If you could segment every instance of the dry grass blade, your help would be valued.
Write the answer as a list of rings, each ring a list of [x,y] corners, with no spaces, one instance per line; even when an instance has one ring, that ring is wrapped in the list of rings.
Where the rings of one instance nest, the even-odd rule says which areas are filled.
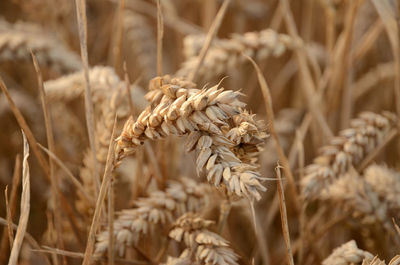
[[[99,194],[97,198],[95,211],[93,217],[92,222],[89,233],[88,238],[84,259],[81,265],[89,265],[91,262],[94,248],[96,232],[99,225],[101,209],[105,199],[110,183],[112,176],[111,174],[113,170],[114,166],[113,167],[114,161],[114,148],[115,142],[114,135],[116,124],[116,118],[115,116],[113,129],[111,135],[105,170]]]
[[[162,67],[163,61],[162,59],[163,55],[162,50],[163,52],[163,46],[162,48],[163,43],[164,27],[164,22],[162,10],[162,6],[160,0],[157,0],[157,75],[160,76],[162,75]]]
[[[221,25],[223,19],[225,15],[227,9],[231,1],[232,0],[224,0],[224,2],[221,7],[216,16],[210,28],[208,33],[204,44],[200,52],[198,62],[197,60],[197,65],[195,66],[193,70],[188,77],[188,80],[191,81],[195,80],[197,73],[203,62],[207,54],[209,48],[213,39],[214,38],[215,38]]]
[[[280,169],[279,163],[276,168],[276,172],[278,180],[277,181],[278,190],[280,202],[280,208],[281,216],[282,228],[286,247],[287,253],[288,264],[290,265],[294,265],[293,253],[292,252],[290,237],[287,214],[285,198]]]
[[[114,68],[115,69],[120,69],[121,58],[122,42],[123,38],[124,26],[123,19],[125,11],[125,0],[119,0],[119,3],[115,13],[114,22],[114,24],[116,28],[114,37],[112,38],[112,42],[110,52],[111,61]]]
[[[45,253],[61,255],[67,257],[79,259],[83,259],[84,257],[84,253],[69,251],[57,249],[52,248],[47,246],[43,246],[43,249],[32,250],[42,253]],[[149,265],[149,263],[144,261],[136,261],[136,260],[116,258],[115,260],[117,264],[122,264],[143,265]],[[104,257],[95,256],[94,255],[93,260],[106,262],[106,258]]]
[[[21,206],[19,223],[14,242],[13,243],[9,260],[8,265],[17,265],[18,258],[23,241],[25,235],[29,217],[30,209],[30,174],[28,161],[29,153],[29,145],[27,141],[26,137],[23,131],[22,132],[23,136],[24,150],[22,166],[22,185]]]
[[[109,187],[108,194],[108,228],[110,232],[109,235],[108,259],[108,264],[110,265],[114,265],[115,263],[115,254],[114,247],[115,249],[114,232],[114,219],[115,205],[114,184],[114,179],[112,179]]]
[[[389,38],[390,42],[395,63],[395,71],[400,74],[400,51],[399,44],[400,46],[399,36],[399,32],[398,19],[395,12],[396,8],[395,5],[396,5],[393,1],[385,0],[372,0],[373,3],[378,12],[378,13],[384,24]],[[395,93],[395,102],[398,116],[400,116],[400,76],[398,73],[395,77],[395,87],[394,85]]]
[[[332,138],[333,134],[325,118],[319,109],[320,109],[320,103],[318,99],[315,94],[316,90],[316,85],[314,84],[310,70],[307,64],[307,58],[304,47],[301,47],[295,50],[296,58],[298,62],[299,66],[300,73],[302,76],[301,80],[303,84],[302,85],[304,92],[310,111],[321,128],[322,132],[327,139]],[[299,36],[297,30],[290,7],[288,0],[282,0],[281,3],[283,10],[285,21],[287,25],[290,35],[294,40],[299,39]]]
[[[273,111],[272,100],[270,93],[270,90],[266,81],[260,69],[253,59],[246,55],[244,55],[253,65],[257,73],[258,81],[264,98],[264,102],[268,119],[270,132],[274,140],[276,149],[277,149],[280,161],[283,163],[283,169],[285,173],[289,180],[291,191],[297,210],[299,211],[300,207],[298,203],[298,196],[295,183],[294,177],[292,173],[290,165],[288,160],[280,143],[280,141],[274,125],[275,120]]]
[[[34,249],[38,250],[40,249],[40,245],[37,242],[34,237],[27,232],[24,235],[24,237],[27,241],[33,248]],[[3,218],[0,217],[0,224],[4,226],[8,226],[8,221]],[[51,265],[51,264],[47,256],[46,255],[42,255],[47,265]],[[12,223],[11,225],[12,225],[13,230],[17,231],[18,230],[18,226],[16,224]]]
[[[79,37],[80,41],[81,55],[83,66],[83,71],[85,82],[85,114],[87,127],[89,138],[91,152],[92,156],[93,169],[92,176],[95,184],[96,189],[95,190],[97,195],[99,188],[100,184],[98,168],[98,163],[96,157],[95,130],[95,126],[93,106],[89,76],[89,67],[87,47],[87,28],[86,5],[86,0],[75,0],[76,10],[78,23]]]
[[[357,169],[359,172],[363,171],[383,149],[399,134],[397,127],[396,129],[392,129],[392,130],[388,132],[387,136],[383,140],[372,152],[367,155],[357,168]]]
[[[356,100],[366,94],[373,88],[382,81],[388,79],[394,78],[396,73],[395,70],[395,66],[393,62],[387,63],[379,64],[372,69],[361,77],[353,84],[351,89],[353,94],[352,97]],[[384,89],[383,87],[379,89]]]
[[[50,176],[49,175],[49,166],[42,154],[36,145],[37,142],[33,134],[28,125],[21,112],[17,107],[11,97],[5,84],[4,83],[2,78],[0,76],[0,87],[5,95],[7,99],[11,109],[19,125],[26,134],[28,140],[38,161],[44,172],[46,177]]]
[[[73,174],[57,156],[46,148],[38,143],[38,145],[44,152],[48,154],[50,158],[54,160],[57,164],[67,175],[71,181],[71,183],[75,185],[79,191],[83,194],[88,203],[95,205],[95,200],[87,193],[85,189],[79,181]]]
[[[8,230],[9,244],[11,246],[13,245],[14,237],[12,226],[12,217],[11,210],[8,199],[8,186],[6,186],[5,191],[6,210],[6,216],[8,224],[7,225]],[[5,235],[5,232],[4,233]]]
[[[55,142],[54,138],[52,125],[51,120],[51,116],[43,85],[43,80],[41,71],[36,57],[31,50],[31,54],[38,81],[38,85],[44,116],[48,147],[51,153],[55,151]],[[55,167],[53,159],[49,158],[49,175],[52,192],[52,198],[54,201],[56,209],[55,212],[53,209],[53,212],[55,219],[56,238],[57,244],[59,248],[64,248],[64,243],[62,237],[63,232],[61,226],[62,220],[61,213],[57,209],[62,209],[60,203],[59,192],[60,192],[58,188],[59,184],[55,175]],[[66,260],[63,261],[66,263]]]
[[[8,212],[7,215],[8,224],[10,224],[11,219],[11,223],[16,211],[17,199],[17,193],[21,178],[21,158],[20,154],[17,154],[15,161],[14,172],[12,178],[11,195],[10,193],[9,206],[6,208],[10,208],[9,212],[10,217],[8,217]],[[2,261],[6,262],[6,258],[9,245],[10,246],[12,246],[12,244],[8,245],[8,242],[6,233],[3,233],[1,240],[0,249],[0,257],[4,257],[0,259],[0,261]]]
[[[202,29],[198,26],[180,18],[174,14],[168,14],[165,18],[165,24],[175,30],[183,34],[199,34],[203,33]],[[134,1],[129,1],[126,3],[128,7],[136,11],[138,11],[152,17],[157,18],[156,7],[145,1],[141,0],[136,0]],[[110,1],[116,1],[112,0]]]

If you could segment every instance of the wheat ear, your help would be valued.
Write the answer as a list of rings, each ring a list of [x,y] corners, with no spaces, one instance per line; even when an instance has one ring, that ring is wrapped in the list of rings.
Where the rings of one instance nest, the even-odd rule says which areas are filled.
[[[175,223],[169,234],[170,237],[179,242],[183,242],[187,248],[182,253],[179,258],[169,258],[166,264],[170,265],[173,264],[196,264],[211,264],[220,265],[231,264],[233,265],[238,264],[238,255],[229,247],[229,243],[219,235],[210,231],[209,228],[214,222],[197,217],[191,213],[187,213],[179,218]],[[191,261],[190,263],[186,262]]]
[[[362,265],[386,265],[385,261],[380,260],[378,257],[374,257],[372,260],[368,259],[364,259]],[[400,255],[396,255],[396,256],[392,258],[388,264],[389,265],[396,265],[400,264]]]
[[[379,165],[371,165],[365,170],[364,175],[365,179],[379,196],[380,200],[384,200],[387,204],[390,211],[394,211],[392,212],[397,214],[400,209],[400,173],[396,171],[385,166]],[[390,216],[396,216],[394,214]]]
[[[359,165],[365,157],[377,147],[385,138],[391,129],[395,128],[396,124],[397,118],[393,113],[385,112],[381,114],[377,114],[370,112],[362,112],[357,119],[351,120],[351,127],[340,132],[339,136],[335,137],[330,141],[330,145],[323,147],[321,155],[314,159],[313,163],[306,168],[306,175],[302,182],[303,194],[306,199],[311,199],[316,197],[330,182],[348,171],[350,167]]]
[[[365,260],[371,260],[375,257],[371,253],[362,250],[358,248],[356,243],[353,239],[337,248],[322,262],[322,265],[339,265],[337,264],[346,265],[361,264]]]
[[[55,36],[47,33],[39,26],[34,24],[19,22],[12,24],[0,18],[0,61],[6,61],[23,60],[30,63],[31,59],[30,50],[35,54],[40,65],[46,65],[60,72],[69,72],[81,69],[81,65],[79,57],[77,54],[67,48],[62,41]]]
[[[377,193],[374,191],[374,187],[370,186],[362,177],[348,173],[339,178],[325,190],[320,195],[320,199],[330,201],[341,206],[355,217],[361,217],[364,223],[374,223],[378,222],[382,224],[389,232],[391,227],[387,212],[388,210],[388,205],[386,200],[380,200]]]
[[[79,72],[72,73],[53,80],[49,80],[44,83],[46,94],[50,102],[61,101],[65,102],[73,100],[83,96],[84,90],[84,80],[82,71],[77,71]],[[89,70],[89,76],[93,101],[95,105],[105,100],[114,92],[114,88],[123,88],[125,84],[118,76],[111,67],[95,66]],[[131,86],[132,100],[135,106],[139,109],[143,109],[146,105],[144,98],[144,92],[143,88],[136,86]]]
[[[127,246],[136,245],[140,238],[149,234],[152,225],[157,225],[165,228],[181,215],[187,212],[195,212],[199,211],[208,204],[208,199],[209,189],[208,185],[197,183],[193,180],[186,178],[182,178],[177,181],[169,181],[167,190],[163,191],[158,190],[150,193],[149,197],[140,199],[136,202],[137,208],[124,210],[120,213],[118,218],[114,222],[115,250],[123,257]],[[95,253],[102,254],[107,250],[109,242],[108,229],[98,234]]]
[[[116,151],[118,162],[130,154],[134,153],[136,148],[148,139],[160,139],[171,135],[188,136],[187,151],[196,149],[197,157],[196,163],[198,172],[206,168],[208,180],[216,185],[226,187],[228,192],[254,199],[260,199],[259,189],[264,192],[265,188],[259,183],[260,175],[258,169],[257,156],[266,135],[265,128],[261,122],[255,120],[254,116],[240,109],[246,105],[237,99],[240,93],[229,90],[225,90],[218,85],[201,90],[193,88],[188,89],[174,84],[166,84],[152,90],[163,93],[162,97],[140,114],[136,121],[131,118],[125,123],[123,131],[118,140]]]
[[[202,65],[198,71],[198,76],[203,79],[209,80],[213,77],[220,75],[246,61],[242,54],[243,53],[257,60],[263,59],[269,56],[277,57],[283,54],[288,49],[292,49],[297,43],[287,35],[278,33],[269,29],[258,32],[248,32],[242,35],[240,34],[234,34],[230,39],[224,40],[217,40],[215,45],[211,46],[206,56]],[[176,72],[176,76],[182,77],[186,77],[193,71],[197,64],[198,56],[191,56],[182,65],[180,69]],[[191,54],[196,51],[197,47],[186,47],[186,52]],[[186,41],[186,45],[190,45],[190,41]]]
[[[108,150],[114,123],[114,119],[117,115],[117,120],[125,120],[130,112],[129,108],[129,104],[125,90],[121,82],[117,82],[117,86],[109,87],[105,99],[95,103],[95,108],[97,116],[96,119],[96,126],[95,130],[96,138],[96,158],[100,167],[100,172],[103,172],[106,166]],[[84,153],[83,166],[80,171],[80,176],[88,193],[94,196],[96,193],[97,180],[92,178],[93,166],[90,151],[89,149]],[[93,206],[87,204],[87,200],[83,200],[82,194],[78,193],[79,199],[76,204],[78,209],[81,213],[89,213]],[[123,124],[120,123],[117,129],[119,133]]]

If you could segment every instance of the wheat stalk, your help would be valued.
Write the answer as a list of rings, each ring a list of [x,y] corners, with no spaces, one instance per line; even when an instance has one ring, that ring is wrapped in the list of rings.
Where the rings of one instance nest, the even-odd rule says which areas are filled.
[[[130,114],[128,100],[126,96],[126,91],[120,84],[116,87],[110,87],[108,93],[109,93],[108,98],[100,102],[96,103],[96,108],[98,114],[95,131],[96,137],[96,158],[100,167],[100,172],[103,172],[105,168],[107,160],[107,154],[114,124],[114,118],[124,119]],[[84,153],[83,166],[80,171],[80,176],[83,182],[83,185],[90,195],[96,195],[96,190],[97,180],[93,179],[92,174],[93,170],[93,165],[90,152],[90,148]],[[82,198],[83,194],[78,193],[79,199],[76,203],[78,210],[82,213],[89,213],[93,209],[93,205],[88,205],[86,200]]]
[[[210,231],[209,228],[214,222],[197,217],[191,213],[187,213],[179,218],[175,223],[169,234],[170,237],[179,242],[183,242],[185,244],[186,248],[181,254],[179,258],[169,258],[166,264],[170,265],[175,264],[213,264],[217,265],[230,264],[234,265],[238,263],[238,255],[229,247],[229,243],[219,235]]]
[[[209,189],[208,185],[197,183],[193,180],[186,178],[180,178],[179,181],[170,181],[166,190],[164,191],[157,190],[150,193],[149,197],[139,199],[136,203],[137,208],[124,210],[120,213],[118,218],[114,222],[115,251],[118,251],[119,255],[123,256],[127,246],[136,245],[141,237],[149,235],[152,226],[156,225],[166,227],[174,221],[178,217],[187,212],[195,212],[199,211],[208,204]],[[102,254],[107,250],[109,242],[108,229],[97,235],[96,254]]]
[[[151,27],[148,22],[146,18],[138,13],[128,9],[124,11],[123,23],[126,36],[130,46],[134,52],[136,58],[135,62],[137,62],[142,70],[142,73],[145,79],[145,80],[149,80],[156,75],[156,42],[154,34]]]
[[[261,199],[258,190],[266,190],[259,182],[260,176],[256,159],[261,144],[266,136],[264,126],[259,122],[254,120],[254,116],[241,109],[245,104],[237,99],[240,93],[229,90],[225,90],[218,85],[201,90],[193,88],[188,89],[174,84],[163,84],[160,88],[151,89],[164,94],[158,101],[140,114],[136,121],[131,118],[125,123],[123,131],[118,140],[117,151],[117,160],[121,161],[126,156],[133,153],[138,146],[148,139],[160,139],[171,135],[188,136],[187,150],[197,150],[197,172],[205,168],[207,172],[207,178],[217,186],[225,186],[230,193],[235,193],[239,196],[246,196],[251,199]]]
[[[384,112],[381,114],[377,114],[370,112],[362,112],[358,118],[351,121],[351,127],[340,132],[338,137],[334,137],[330,142],[330,145],[323,147],[321,155],[314,159],[313,163],[306,168],[306,175],[302,182],[303,194],[306,199],[311,199],[316,197],[331,181],[345,173],[353,166],[355,167],[361,163],[364,158],[378,146],[385,138],[391,129],[395,128],[397,117],[393,114],[389,112]]]
[[[259,32],[248,32],[242,35],[240,34],[234,34],[230,39],[224,40],[217,40],[214,45],[210,47],[202,65],[198,70],[198,76],[203,79],[209,80],[213,77],[220,75],[246,61],[242,54],[243,53],[255,59],[260,60],[270,56],[278,57],[282,55],[287,49],[291,49],[296,46],[296,42],[288,36],[284,34],[280,34],[270,29],[267,29]],[[187,77],[195,68],[199,59],[199,56],[192,56],[187,59],[176,73],[176,77]],[[193,54],[193,51],[197,51],[196,47],[185,47],[185,53],[189,54]],[[188,45],[195,42],[186,41],[187,46]]]
[[[69,72],[81,69],[81,63],[78,55],[66,47],[63,42],[58,39],[54,35],[50,35],[37,25],[29,23],[20,22],[12,24],[0,18],[0,61],[6,61],[23,60],[29,62],[31,61],[30,50],[35,54],[40,65],[46,65],[60,72]]]

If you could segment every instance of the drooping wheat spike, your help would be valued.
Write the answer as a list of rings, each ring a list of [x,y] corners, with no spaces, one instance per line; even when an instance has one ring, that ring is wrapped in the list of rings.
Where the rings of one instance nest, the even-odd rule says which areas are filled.
[[[168,188],[164,191],[155,191],[150,193],[149,197],[139,199],[136,203],[137,208],[124,210],[119,215],[114,222],[115,250],[123,257],[126,247],[137,244],[142,236],[147,236],[154,225],[160,226],[166,228],[180,216],[187,212],[197,212],[204,208],[208,203],[210,194],[209,185],[198,183],[191,179],[186,178],[182,178],[177,181],[169,181]],[[102,254],[107,250],[109,236],[108,229],[98,234],[95,253]]]
[[[254,116],[246,112],[242,112],[232,118],[232,127],[221,137],[216,136],[212,137],[206,134],[202,134],[198,132],[194,132],[189,135],[188,147],[193,146],[193,142],[197,137],[197,142],[195,146],[197,155],[196,168],[199,173],[205,166],[207,174],[207,180],[212,183],[217,187],[222,187],[227,189],[229,193],[233,193],[240,197],[245,196],[250,199],[261,199],[260,191],[266,191],[259,181],[260,178],[258,156],[261,149],[260,145],[262,144],[266,135],[263,128],[263,125],[254,120]]]
[[[374,191],[374,187],[369,184],[361,177],[354,174],[347,173],[336,180],[325,190],[320,195],[320,199],[332,202],[336,205],[340,205],[343,209],[355,217],[362,218],[363,223],[374,223],[378,222],[382,224],[385,229],[391,229],[390,219],[388,217],[388,204],[386,200],[380,200],[378,194]]]
[[[213,77],[220,75],[242,63],[246,62],[246,58],[242,56],[242,53],[259,60],[271,56],[277,57],[283,54],[288,49],[292,48],[297,44],[287,35],[278,33],[269,29],[258,32],[248,32],[242,35],[240,34],[234,34],[229,40],[217,40],[215,46],[213,45],[210,47],[202,65],[198,71],[198,76],[205,80],[209,80]],[[197,65],[199,58],[198,56],[192,56],[185,61],[181,67],[176,73],[176,76],[183,77],[187,77],[194,69]]]
[[[389,216],[396,216],[396,215],[400,209],[400,173],[396,171],[385,166],[377,165],[371,165],[365,170],[364,175],[366,182],[370,184],[373,189],[378,195],[380,199],[386,201],[387,204],[390,211],[394,213]]]
[[[352,120],[350,128],[340,132],[338,136],[334,138],[330,141],[330,145],[323,147],[321,155],[314,159],[314,162],[306,168],[306,175],[302,182],[303,194],[306,199],[312,199],[316,197],[320,191],[326,187],[329,182],[340,176],[348,171],[350,167],[359,165],[365,157],[377,147],[385,138],[391,129],[395,128],[397,118],[393,113],[385,112],[381,114],[377,114],[369,112],[362,112],[357,119]]]
[[[156,75],[156,55],[157,53],[155,36],[151,27],[151,26],[145,17],[136,12],[126,9],[124,12],[123,23],[127,41],[130,48],[129,50],[133,50],[136,58],[135,63],[136,61],[142,71],[143,76],[145,80],[149,80]]]
[[[206,169],[208,180],[218,186],[225,186],[230,193],[235,193],[239,196],[246,196],[251,199],[261,199],[258,190],[266,190],[259,182],[260,176],[258,169],[258,165],[255,161],[261,144],[266,136],[265,129],[261,122],[255,121],[254,116],[241,109],[245,104],[238,100],[239,93],[215,86],[201,90],[193,88],[188,89],[174,84],[165,84],[159,89],[164,94],[160,100],[154,100],[157,104],[149,107],[141,113],[136,121],[131,118],[126,122],[122,133],[118,139],[116,151],[118,162],[126,156],[133,153],[138,146],[148,139],[160,139],[171,135],[188,136],[187,150],[197,150],[197,172]],[[156,87],[152,90],[158,91]]]
[[[179,218],[175,223],[169,234],[170,237],[179,242],[183,242],[187,248],[183,252],[178,259],[170,258],[166,264],[179,264],[180,260],[184,264],[213,264],[218,265],[233,264],[238,264],[238,255],[229,247],[229,243],[223,238],[217,234],[210,231],[209,227],[215,222],[211,221],[205,220],[191,213],[187,213]],[[189,259],[192,263],[185,263]]]
[[[39,26],[34,24],[19,22],[12,24],[0,18],[0,61],[7,61],[24,60],[31,63],[30,49],[35,54],[40,64],[48,66],[60,72],[69,72],[81,69],[81,62],[79,56],[75,53],[67,48],[56,36],[47,33]]]
[[[322,265],[349,265],[364,264],[363,261],[366,260],[372,261],[375,258],[372,254],[366,251],[359,249],[355,241],[351,240],[337,248],[322,262]],[[371,263],[366,263],[369,264]]]

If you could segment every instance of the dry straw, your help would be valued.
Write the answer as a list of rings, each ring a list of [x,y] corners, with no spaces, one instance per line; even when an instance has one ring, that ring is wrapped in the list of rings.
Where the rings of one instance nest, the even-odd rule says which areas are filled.
[[[21,248],[26,231],[28,225],[28,221],[30,212],[30,174],[28,161],[29,153],[29,145],[25,135],[22,131],[23,136],[24,152],[22,166],[22,188],[21,203],[21,207],[19,223],[13,244],[11,250],[10,257],[7,265],[16,265],[18,261],[18,258]]]

